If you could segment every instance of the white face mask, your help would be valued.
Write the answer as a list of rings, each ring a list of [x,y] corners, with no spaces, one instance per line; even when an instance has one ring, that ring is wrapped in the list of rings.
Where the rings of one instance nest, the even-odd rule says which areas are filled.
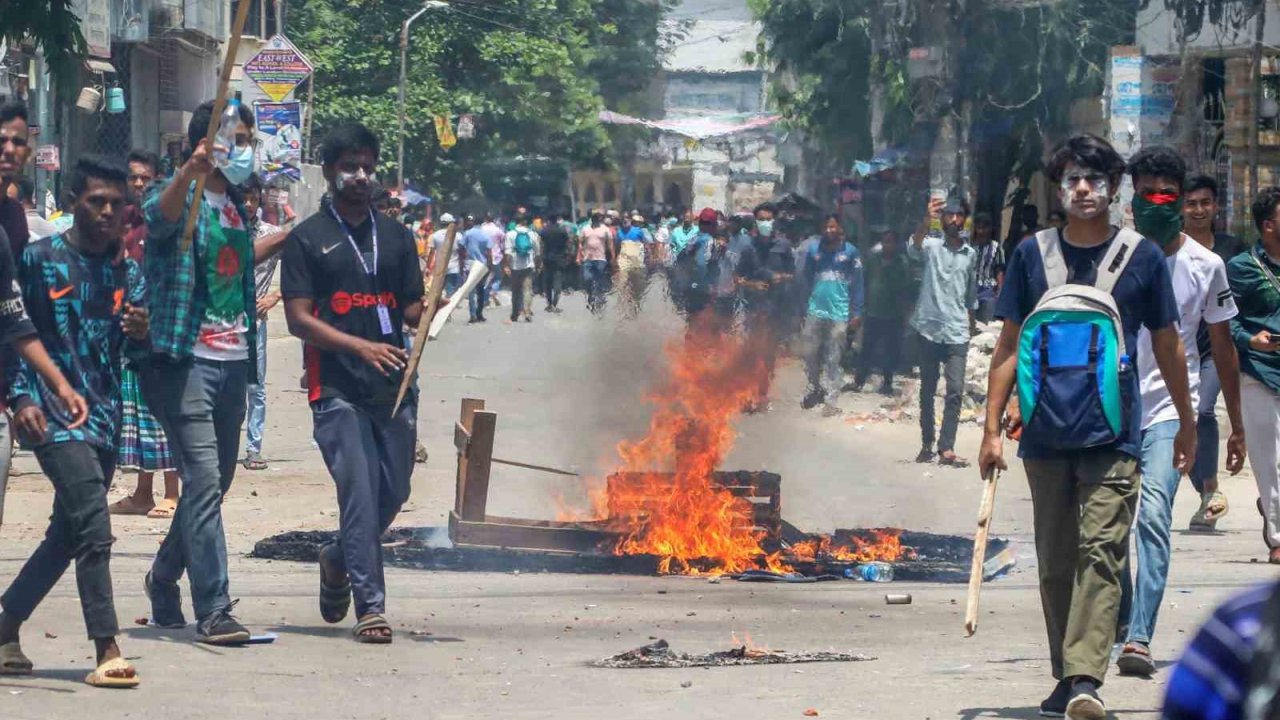
[[[1067,168],[1060,183],[1060,199],[1063,207],[1068,215],[1084,220],[1091,219],[1107,212],[1109,208],[1111,191],[1108,178],[1093,171],[1088,171],[1078,167],[1072,166]],[[1090,193],[1082,198],[1077,196],[1076,189],[1082,181],[1090,186]]]
[[[341,172],[337,173],[335,180],[336,189],[340,191],[364,178],[371,183],[376,181],[375,175],[371,173],[366,174],[362,168],[358,168],[354,173]]]

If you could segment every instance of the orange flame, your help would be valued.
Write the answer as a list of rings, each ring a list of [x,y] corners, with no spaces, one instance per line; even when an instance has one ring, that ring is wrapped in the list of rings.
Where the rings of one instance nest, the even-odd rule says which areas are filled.
[[[619,443],[620,471],[630,474],[625,491],[614,487],[607,498],[611,529],[622,534],[614,550],[615,554],[652,554],[661,557],[659,572],[684,574],[731,573],[762,566],[779,571],[788,569],[775,558],[766,558],[760,544],[765,534],[752,527],[752,504],[713,482],[713,475],[736,439],[733,422],[748,402],[756,399],[766,368],[763,355],[750,344],[717,327],[708,314],[695,322],[683,339],[667,345],[667,379],[646,398],[655,406],[645,437]],[[674,472],[656,471],[674,464]]]
[[[866,539],[852,534],[848,535],[844,542],[836,543],[830,535],[821,535],[794,545],[790,549],[790,555],[797,560],[812,561],[823,559],[854,563],[876,562],[895,562],[899,560],[914,558],[915,554],[911,548],[901,545],[901,529],[886,528],[869,530],[873,539]]]

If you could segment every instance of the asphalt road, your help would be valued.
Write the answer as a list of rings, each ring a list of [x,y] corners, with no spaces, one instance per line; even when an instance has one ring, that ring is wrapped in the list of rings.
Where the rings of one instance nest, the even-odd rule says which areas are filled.
[[[225,507],[233,595],[246,625],[280,634],[275,645],[219,650],[190,643],[194,631],[163,631],[137,626],[133,619],[149,614],[141,580],[166,525],[142,518],[117,519],[113,570],[124,652],[138,665],[144,685],[131,693],[94,690],[80,683],[92,664],[71,576],[58,585],[27,626],[23,646],[38,666],[34,678],[0,679],[0,717],[9,718],[397,718],[801,718],[807,709],[838,718],[1031,718],[1051,686],[1035,577],[1029,493],[1019,467],[1004,475],[993,532],[1012,540],[1019,567],[986,587],[979,634],[963,638],[963,585],[834,583],[766,586],[691,578],[388,571],[389,615],[397,634],[391,647],[353,644],[348,625],[326,626],[317,615],[315,566],[245,558],[255,540],[288,529],[333,529],[337,520],[332,485],[310,438],[311,420],[298,384],[300,351],[277,316],[271,327],[266,455],[270,470],[239,473]],[[680,325],[655,291],[638,319],[622,319],[615,299],[603,319],[587,315],[581,294],[565,298],[563,315],[538,314],[533,324],[505,325],[506,308],[491,309],[487,325],[452,324],[425,354],[419,430],[432,456],[414,475],[414,494],[399,524],[441,525],[454,500],[452,427],[461,397],[483,397],[499,415],[495,455],[602,476],[616,463],[615,444],[642,431],[648,419],[644,391],[661,370],[662,344],[679,335]],[[971,534],[981,488],[975,471],[915,465],[919,434],[914,422],[856,424],[799,410],[803,379],[797,362],[781,366],[770,413],[741,419],[726,469],[768,469],[783,475],[783,516],[805,530],[887,525],[958,534]],[[1172,574],[1153,648],[1162,669],[1152,681],[1111,677],[1102,694],[1118,717],[1155,718],[1171,661],[1214,605],[1239,589],[1277,576],[1266,563],[1250,476],[1223,481],[1234,508],[1215,536],[1175,534]],[[728,650],[734,635],[774,649],[855,651],[876,657],[869,662],[682,670],[605,670],[588,666],[593,660],[664,638],[680,651]],[[29,454],[18,457],[0,540],[0,579],[12,578],[42,533],[52,493]],[[579,481],[500,466],[490,487],[490,513],[547,518],[586,499]],[[1179,497],[1174,516],[1181,529],[1197,505],[1189,489]],[[976,456],[978,428],[966,424],[960,434],[961,453]],[[912,593],[912,605],[886,606],[885,591]],[[845,398],[850,411],[871,409],[878,397]],[[117,495],[133,482],[117,478]]]

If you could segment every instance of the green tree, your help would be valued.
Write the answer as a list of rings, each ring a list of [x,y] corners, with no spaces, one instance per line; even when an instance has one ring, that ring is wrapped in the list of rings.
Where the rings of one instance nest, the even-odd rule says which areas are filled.
[[[430,191],[466,195],[475,187],[484,164],[521,156],[543,156],[576,163],[602,163],[611,144],[597,117],[607,101],[621,104],[654,74],[660,61],[657,20],[668,3],[632,3],[625,0],[500,0],[486,3],[454,0],[448,9],[430,9],[412,28],[408,63],[405,177]],[[396,142],[400,24],[422,5],[418,0],[296,0],[290,6],[287,33],[316,66],[315,136],[318,142],[327,127],[338,121],[358,120],[370,126],[391,149]],[[435,115],[456,116],[471,113],[477,118],[477,136],[446,151],[440,148],[432,122]],[[383,152],[382,172],[394,173],[394,152]]]
[[[44,55],[52,74],[61,81],[68,81],[74,77],[87,54],[87,45],[80,28],[80,19],[71,10],[69,0],[3,0],[0,4],[0,36],[11,44],[31,39]]]

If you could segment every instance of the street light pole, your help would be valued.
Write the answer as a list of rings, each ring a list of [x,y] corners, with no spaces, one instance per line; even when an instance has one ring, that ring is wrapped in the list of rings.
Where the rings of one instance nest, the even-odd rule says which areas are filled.
[[[411,24],[429,9],[442,9],[448,7],[448,3],[441,0],[427,0],[419,10],[403,22],[400,42],[400,73],[398,93],[399,106],[398,115],[399,128],[398,133],[398,145],[397,164],[398,186],[402,192],[405,187],[404,182],[404,155],[406,112],[407,58],[409,38],[409,32]]]

